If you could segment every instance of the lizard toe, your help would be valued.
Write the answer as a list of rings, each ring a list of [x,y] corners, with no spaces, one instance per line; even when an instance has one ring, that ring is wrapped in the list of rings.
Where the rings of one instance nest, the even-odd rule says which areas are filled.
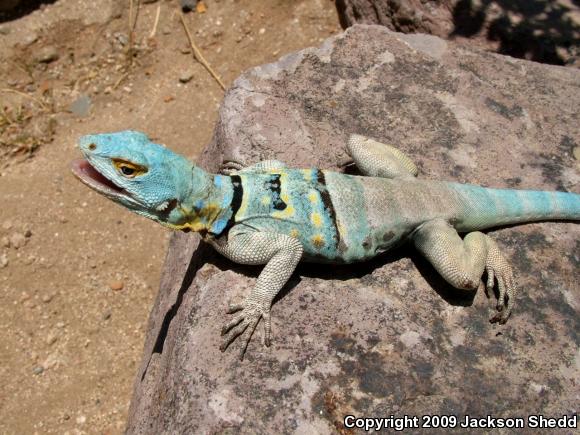
[[[226,314],[230,314],[243,310],[244,308],[244,304],[242,303],[230,303],[226,312],[228,313]]]
[[[245,319],[239,324],[233,328],[224,336],[224,340],[220,348],[222,352],[226,350],[231,343],[239,336],[242,335],[249,325],[249,323]]]
[[[242,337],[241,337],[243,344],[240,353],[240,360],[243,360],[247,348],[259,321],[259,316],[258,318],[253,320],[249,322],[249,324]]]
[[[226,334],[227,332],[240,323],[244,320],[244,316],[241,314],[237,316],[232,320],[222,327],[221,334],[222,336]]]

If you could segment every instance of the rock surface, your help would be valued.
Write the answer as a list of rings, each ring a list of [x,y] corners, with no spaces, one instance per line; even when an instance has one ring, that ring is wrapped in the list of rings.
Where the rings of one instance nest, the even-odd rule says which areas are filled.
[[[514,417],[538,414],[555,417],[578,412],[580,291],[577,279],[580,263],[580,228],[574,223],[542,223],[495,230],[493,236],[515,268],[520,290],[514,315],[505,327],[487,323],[495,303],[486,299],[481,287],[475,295],[451,289],[416,252],[406,248],[368,263],[344,267],[301,265],[272,308],[273,343],[269,349],[261,346],[262,323],[258,327],[244,360],[238,361],[239,342],[223,353],[219,352],[220,334],[228,301],[240,299],[250,290],[260,269],[236,265],[218,256],[194,234],[177,233],[172,238],[159,293],[150,318],[143,360],[136,379],[128,426],[128,433],[331,433],[342,430],[343,416],[438,415]],[[396,34],[381,26],[355,26],[316,49],[309,49],[244,73],[225,95],[213,140],[198,163],[214,172],[222,158],[236,158],[251,162],[274,157],[297,167],[314,165],[333,170],[345,158],[344,143],[350,133],[364,134],[401,148],[417,161],[422,177],[505,187],[578,190],[578,167],[571,153],[580,142],[580,123],[578,117],[580,72],[573,69],[543,65],[461,47],[432,36]]]
[[[468,44],[516,57],[547,63],[580,67],[580,4],[566,0],[513,0],[508,2],[499,0],[473,1],[469,0],[337,0],[336,4],[341,25],[345,28],[355,24],[381,24],[392,30],[407,33],[428,33],[444,38],[462,40],[468,37]]]

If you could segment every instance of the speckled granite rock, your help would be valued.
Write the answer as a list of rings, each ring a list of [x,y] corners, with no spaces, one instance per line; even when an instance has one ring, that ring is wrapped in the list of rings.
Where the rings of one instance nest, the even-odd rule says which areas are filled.
[[[369,263],[344,267],[301,265],[272,309],[273,343],[269,349],[260,345],[261,323],[242,363],[238,359],[238,343],[222,354],[218,348],[228,300],[241,298],[250,290],[260,269],[233,264],[212,252],[196,235],[178,233],[172,238],[159,295],[151,313],[143,360],[137,377],[128,425],[128,433],[332,433],[341,429],[344,415],[371,416],[443,414],[512,417],[538,413],[554,417],[578,412],[580,372],[579,309],[580,227],[572,223],[541,223],[496,230],[492,234],[514,266],[520,287],[515,314],[505,327],[487,323],[495,304],[485,298],[482,288],[474,295],[453,290],[411,249],[403,249]],[[318,49],[308,49],[244,73],[226,94],[212,143],[201,158],[201,165],[214,171],[223,157],[243,158],[248,162],[274,157],[294,165],[333,168],[345,157],[343,144],[350,133],[366,134],[404,149],[419,165],[422,177],[461,181],[499,187],[578,190],[579,168],[572,151],[580,142],[580,71],[538,64],[458,47],[432,36],[395,34],[380,26],[354,26],[342,35],[328,40]]]

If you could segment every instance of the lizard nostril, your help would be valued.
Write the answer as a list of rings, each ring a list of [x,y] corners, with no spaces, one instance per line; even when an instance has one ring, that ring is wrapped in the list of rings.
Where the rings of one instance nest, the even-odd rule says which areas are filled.
[[[92,143],[88,145],[88,149],[92,151],[93,151],[97,148],[96,144]]]

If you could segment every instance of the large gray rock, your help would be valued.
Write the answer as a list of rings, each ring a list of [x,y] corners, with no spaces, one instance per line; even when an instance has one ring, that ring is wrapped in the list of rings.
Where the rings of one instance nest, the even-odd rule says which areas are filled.
[[[370,416],[437,415],[516,417],[537,413],[555,417],[578,412],[580,375],[579,326],[580,296],[578,284],[580,257],[580,228],[574,223],[540,223],[496,230],[492,234],[514,266],[520,289],[515,313],[505,327],[488,323],[494,305],[480,289],[475,295],[451,289],[417,253],[406,248],[368,263],[343,267],[302,265],[272,308],[273,344],[269,349],[260,345],[261,323],[242,362],[238,361],[239,342],[222,354],[218,349],[228,301],[248,294],[260,269],[236,265],[218,256],[195,235],[179,233],[172,238],[158,297],[152,310],[143,358],[135,385],[128,426],[128,433],[331,433],[341,429],[344,415]],[[241,158],[248,162],[275,157],[292,165],[333,169],[345,158],[344,143],[350,133],[364,134],[402,148],[418,162],[422,177],[505,187],[578,190],[578,163],[571,155],[580,142],[580,71],[544,65],[458,47],[433,36],[396,34],[381,26],[354,26],[342,35],[327,40],[320,48],[302,51],[244,73],[225,95],[213,140],[199,164],[214,171],[223,157]]]

